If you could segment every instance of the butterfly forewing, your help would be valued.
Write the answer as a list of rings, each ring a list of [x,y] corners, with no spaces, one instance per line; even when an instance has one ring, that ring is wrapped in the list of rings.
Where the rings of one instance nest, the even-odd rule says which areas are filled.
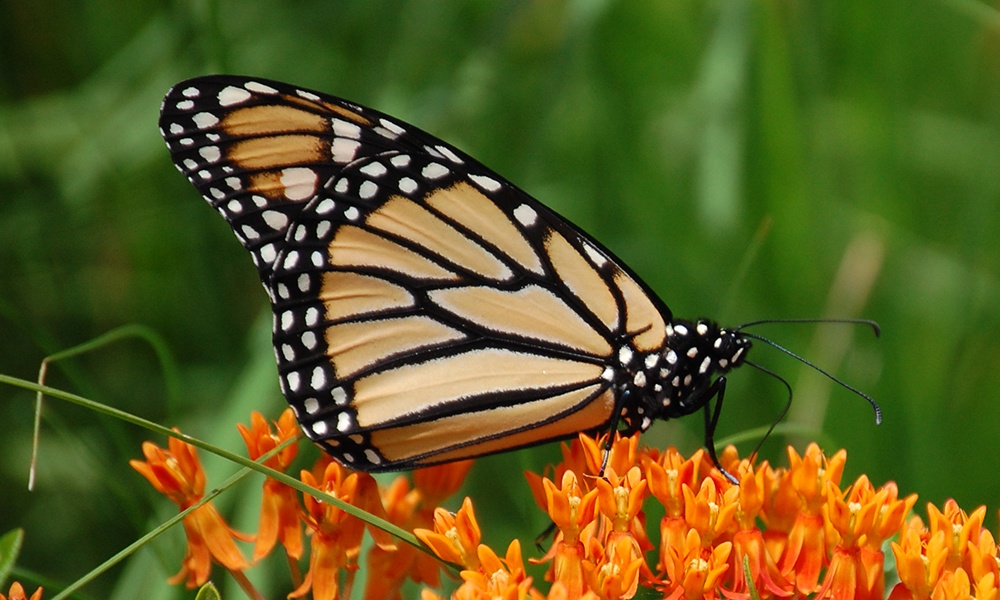
[[[643,410],[620,402],[625,387],[643,386],[660,365],[669,331],[669,311],[611,253],[511,184],[456,149],[410,125],[336,98],[274,82],[225,76],[202,78],[178,84],[166,98],[160,125],[178,167],[225,218],[253,256],[273,303],[275,348],[283,391],[308,435],[341,461],[366,470],[399,469],[476,456],[608,427],[616,406],[636,420]]]

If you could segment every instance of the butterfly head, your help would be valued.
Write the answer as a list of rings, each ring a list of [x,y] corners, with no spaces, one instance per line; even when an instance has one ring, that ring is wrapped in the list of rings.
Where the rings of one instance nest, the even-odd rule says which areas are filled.
[[[657,374],[661,377],[662,391],[657,396],[657,410],[661,418],[673,418],[692,413],[701,408],[711,395],[707,393],[716,377],[742,364],[751,346],[751,341],[736,330],[723,328],[709,320],[702,319],[695,322],[676,320],[669,325],[667,339],[662,354],[662,367]]]

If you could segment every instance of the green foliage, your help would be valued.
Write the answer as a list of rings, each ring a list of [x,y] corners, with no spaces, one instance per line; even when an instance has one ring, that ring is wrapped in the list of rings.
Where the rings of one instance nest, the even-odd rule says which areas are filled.
[[[221,600],[221,596],[217,588],[213,583],[209,582],[200,588],[194,600]]]
[[[22,547],[24,539],[24,531],[20,529],[15,529],[7,532],[0,536],[0,589],[7,589],[1,586],[8,581],[8,577],[17,559]]]
[[[766,317],[863,316],[879,320],[885,335],[877,341],[860,328],[775,325],[755,330],[808,357],[881,401],[886,421],[877,429],[865,402],[759,344],[751,356],[789,379],[797,389],[790,422],[848,449],[850,478],[862,471],[936,503],[953,496],[966,508],[1000,506],[1000,487],[991,443],[1000,427],[1000,243],[1000,14],[975,1],[893,3],[864,0],[783,2],[436,2],[425,0],[272,3],[260,1],[138,2],[21,2],[0,20],[0,184],[0,373],[33,379],[42,358],[124,325],[140,324],[158,333],[176,366],[142,341],[123,342],[50,368],[50,383],[241,452],[236,426],[254,408],[275,417],[284,405],[276,385],[266,303],[252,265],[223,223],[173,168],[156,128],[159,99],[175,80],[212,72],[254,74],[318,89],[379,108],[460,146],[591,233],[633,267],[680,317],[710,316],[734,324]],[[31,443],[32,396],[22,389],[1,387],[0,420],[5,428],[0,477],[5,494],[0,529],[26,531],[19,565],[63,583],[74,580],[169,517],[174,509],[127,466],[147,432],[67,404],[46,407],[36,492],[24,491]],[[468,483],[489,543],[534,536],[545,524],[524,525],[528,496],[519,471],[539,468],[559,456],[555,445],[479,462]],[[94,597],[192,597],[183,589],[163,591],[165,577],[179,570],[180,531],[137,555],[146,567],[138,577],[130,564],[107,573],[86,590]],[[732,376],[720,433],[731,434],[768,424],[781,412],[785,391],[773,381],[747,369]],[[655,425],[646,442],[692,449],[700,444],[701,420]],[[256,527],[255,480],[218,500],[246,531]],[[236,468],[205,456],[212,486]],[[775,435],[762,454],[779,462],[786,437]],[[289,591],[277,575],[273,595]]]

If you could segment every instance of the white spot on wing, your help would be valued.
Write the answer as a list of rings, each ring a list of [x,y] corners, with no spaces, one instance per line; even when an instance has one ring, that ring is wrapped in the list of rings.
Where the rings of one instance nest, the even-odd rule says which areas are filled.
[[[527,227],[534,226],[537,221],[537,214],[535,210],[526,204],[522,204],[514,209],[513,213],[518,222]]]
[[[206,112],[201,112],[193,116],[192,120],[198,129],[204,129],[215,125],[220,121],[216,115]]]
[[[444,166],[435,162],[431,162],[422,169],[421,174],[424,177],[431,180],[443,177],[449,173],[449,170]]]
[[[367,200],[375,196],[378,191],[378,185],[372,181],[366,180],[361,183],[358,192],[360,198]]]
[[[587,255],[594,264],[599,267],[603,267],[607,262],[606,257],[590,244],[586,242],[583,242],[583,247]]]
[[[318,214],[327,214],[335,208],[335,204],[333,200],[328,198],[325,198],[319,202],[316,206],[315,211]]]
[[[417,182],[409,177],[404,177],[399,180],[398,185],[399,189],[404,193],[409,194],[415,191],[418,187]]]
[[[245,87],[249,90],[255,92],[269,94],[276,94],[277,90],[272,87],[260,82],[254,81],[250,81],[245,84]]]
[[[336,404],[341,406],[346,405],[347,401],[347,394],[345,390],[341,387],[337,387],[331,390],[331,395],[333,399]]]
[[[315,348],[317,339],[315,333],[311,331],[307,331],[302,334],[300,339],[303,346],[310,350]]]
[[[470,174],[469,178],[480,187],[485,190],[491,192],[497,192],[501,187],[500,182],[490,177],[483,175],[478,175]]]
[[[291,200],[304,200],[311,197],[315,192],[318,179],[316,172],[311,169],[302,167],[285,168],[282,172],[280,180],[284,188],[284,195]]]
[[[324,369],[321,367],[316,367],[313,371],[310,382],[311,388],[315,390],[323,389],[326,385],[326,375]]]
[[[341,433],[348,431],[350,428],[351,423],[349,414],[345,412],[341,412],[338,416],[337,428]]]
[[[335,136],[353,139],[359,139],[362,131],[358,125],[335,117],[332,121],[332,128]]]
[[[385,118],[381,118],[380,123],[383,127],[397,136],[405,132],[405,129],[399,125]]]
[[[618,355],[619,361],[622,365],[628,365],[631,361],[633,357],[633,353],[632,349],[628,346],[622,346],[619,351]]]
[[[458,164],[462,164],[463,162],[451,149],[442,145],[438,145],[434,147],[446,158],[453,162]]]
[[[276,258],[276,251],[274,245],[269,243],[260,248],[258,252],[262,259],[268,264],[272,264]]]
[[[251,93],[244,89],[232,86],[228,86],[219,92],[218,97],[219,104],[222,106],[230,106],[244,102],[250,98],[251,98]]]
[[[371,162],[361,167],[359,171],[364,174],[373,177],[380,177],[387,172],[387,168],[380,162]]]
[[[263,212],[261,216],[266,224],[274,230],[280,230],[285,228],[288,223],[288,217],[283,213],[272,210],[268,210]]]
[[[331,157],[334,162],[341,163],[347,163],[353,160],[360,145],[359,141],[343,138],[336,138],[331,145]]]

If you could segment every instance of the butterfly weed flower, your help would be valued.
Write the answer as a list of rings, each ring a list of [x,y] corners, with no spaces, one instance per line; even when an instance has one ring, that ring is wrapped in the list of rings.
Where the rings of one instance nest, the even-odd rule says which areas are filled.
[[[416,529],[413,533],[440,558],[447,562],[460,565],[467,569],[475,570],[479,568],[478,548],[482,537],[479,525],[476,520],[471,499],[466,497],[461,508],[454,514],[442,508],[436,509],[434,513],[434,530]]]
[[[546,575],[546,580],[563,583],[570,597],[578,597],[584,591],[583,562],[587,555],[587,544],[593,535],[596,527],[597,501],[598,489],[587,491],[581,486],[578,476],[572,471],[564,471],[559,488],[548,478],[542,480],[545,493],[545,502],[543,507],[557,529],[555,542],[550,550],[540,561],[552,561]]]
[[[436,511],[441,504],[458,490],[473,463],[467,460],[418,469],[412,473],[413,484],[411,489],[408,477],[398,476],[382,493],[382,503],[386,510],[388,521],[406,530],[414,531],[434,529]],[[435,557],[419,551],[412,546],[399,544],[392,548],[375,547],[368,555],[369,573],[365,597],[374,600],[390,597],[390,592],[398,590],[405,579],[435,587],[439,586],[440,563]]]
[[[0,600],[41,600],[42,594],[42,588],[40,587],[29,597],[25,595],[23,587],[19,582],[15,581],[10,586],[7,596],[0,592]]]
[[[997,598],[998,556],[995,542],[991,533],[981,527],[985,514],[985,507],[981,507],[968,516],[954,500],[947,500],[942,511],[931,504],[927,505],[929,525],[925,525],[919,517],[911,517],[902,527],[898,542],[892,542],[891,547],[895,557],[900,581],[889,594],[890,600],[905,600],[927,598],[969,598],[973,591],[976,598]]]
[[[365,523],[336,506],[307,495],[303,497],[305,522],[311,534],[309,569],[302,584],[288,598],[300,598],[311,591],[313,600],[333,600],[340,597],[349,597],[354,575],[357,569]],[[301,480],[308,485],[384,519],[385,514],[378,494],[377,485],[370,474],[350,471],[334,461],[326,465],[321,480],[317,480],[311,471],[305,470],[301,471]],[[339,578],[342,572],[346,573],[347,581],[344,592],[340,591]],[[377,539],[385,539],[381,534]]]
[[[269,554],[276,543],[280,542],[284,548],[290,564],[295,565],[295,561],[302,557],[304,551],[298,494],[294,489],[272,478],[266,478],[263,485],[258,532],[253,554],[254,560],[259,560]],[[274,422],[274,429],[258,411],[251,412],[250,427],[241,424],[237,426],[247,448],[249,458],[255,460],[288,440],[298,438],[300,431],[292,411],[289,407],[283,411],[278,420]],[[293,443],[287,445],[275,455],[265,461],[264,465],[284,473],[297,455],[297,445]]]
[[[550,548],[541,559],[524,559],[521,540],[513,539],[498,547],[483,543],[485,523],[477,518],[475,497],[467,497],[454,514],[441,506],[458,490],[470,464],[447,463],[399,476],[381,488],[369,474],[355,472],[324,456],[300,475],[304,482],[410,531],[427,547],[424,552],[407,544],[395,544],[385,534],[337,508],[308,496],[290,497],[278,512],[304,520],[308,537],[301,539],[309,570],[289,596],[328,599],[351,597],[366,527],[376,542],[367,552],[368,574],[362,596],[369,600],[400,599],[407,581],[424,586],[422,600],[443,600],[440,575],[443,562],[460,566],[451,599],[553,600],[631,598],[652,590],[671,600],[781,598],[879,599],[886,597],[883,546],[890,538],[899,580],[888,593],[889,600],[997,599],[998,555],[994,535],[982,527],[985,507],[966,513],[953,501],[927,508],[927,521],[910,515],[917,496],[901,496],[895,483],[876,487],[864,474],[847,486],[840,485],[847,454],[840,450],[828,456],[812,444],[801,454],[789,448],[787,469],[739,458],[734,448],[723,449],[720,462],[740,483],[734,486],[698,451],[686,458],[675,449],[640,449],[634,436],[614,438],[603,476],[598,477],[607,440],[582,436],[562,446],[564,461],[545,470],[546,476],[528,472],[528,487],[557,530]],[[234,543],[239,538],[209,503],[184,520],[189,542],[181,573],[170,580],[195,585],[207,579],[213,561],[228,566],[249,567]],[[132,465],[181,508],[191,506],[203,496],[205,479],[193,447],[172,438],[167,449],[144,443],[145,460]],[[241,430],[251,456],[258,456],[295,434],[295,425],[285,414],[272,424],[255,414]],[[658,503],[664,515],[660,522],[646,523],[646,511]],[[273,466],[286,470],[293,453],[273,456]],[[525,566],[545,563],[545,584]],[[227,565],[225,553],[213,554],[227,545],[238,557]],[[273,551],[282,540],[275,536],[267,546]],[[264,517],[260,536],[269,526]]]
[[[810,444],[801,456],[790,446],[788,453],[790,463],[789,476],[783,483],[788,487],[780,498],[789,501],[781,510],[794,513],[794,521],[788,534],[782,560],[779,566],[786,578],[793,582],[797,592],[801,594],[812,594],[818,589],[821,572],[828,562],[826,531],[823,510],[826,502],[827,482],[839,485],[847,453],[841,450],[831,458],[827,458],[816,444]],[[790,516],[787,512],[778,519]]]
[[[460,575],[463,582],[452,597],[458,600],[480,600],[484,598],[492,598],[502,600],[542,600],[546,597],[532,587],[532,578],[526,574],[519,541],[515,538],[509,545],[505,556],[502,560],[492,549],[485,545],[479,545],[477,549],[479,568],[463,570]],[[442,596],[428,589],[423,589],[421,600],[444,600]],[[555,597],[550,593],[549,598]]]
[[[235,539],[250,541],[251,537],[238,533],[229,526],[212,503],[208,501],[183,517],[182,523],[187,539],[187,551],[180,571],[168,581],[174,584],[184,580],[188,588],[198,587],[207,582],[213,560],[225,567],[238,579],[242,579],[241,574],[249,565],[236,544]],[[167,449],[161,448],[150,442],[144,442],[142,448],[146,461],[130,460],[130,465],[150,482],[156,490],[177,504],[181,510],[186,510],[200,501],[204,496],[205,476],[195,447],[176,438],[169,438]]]

